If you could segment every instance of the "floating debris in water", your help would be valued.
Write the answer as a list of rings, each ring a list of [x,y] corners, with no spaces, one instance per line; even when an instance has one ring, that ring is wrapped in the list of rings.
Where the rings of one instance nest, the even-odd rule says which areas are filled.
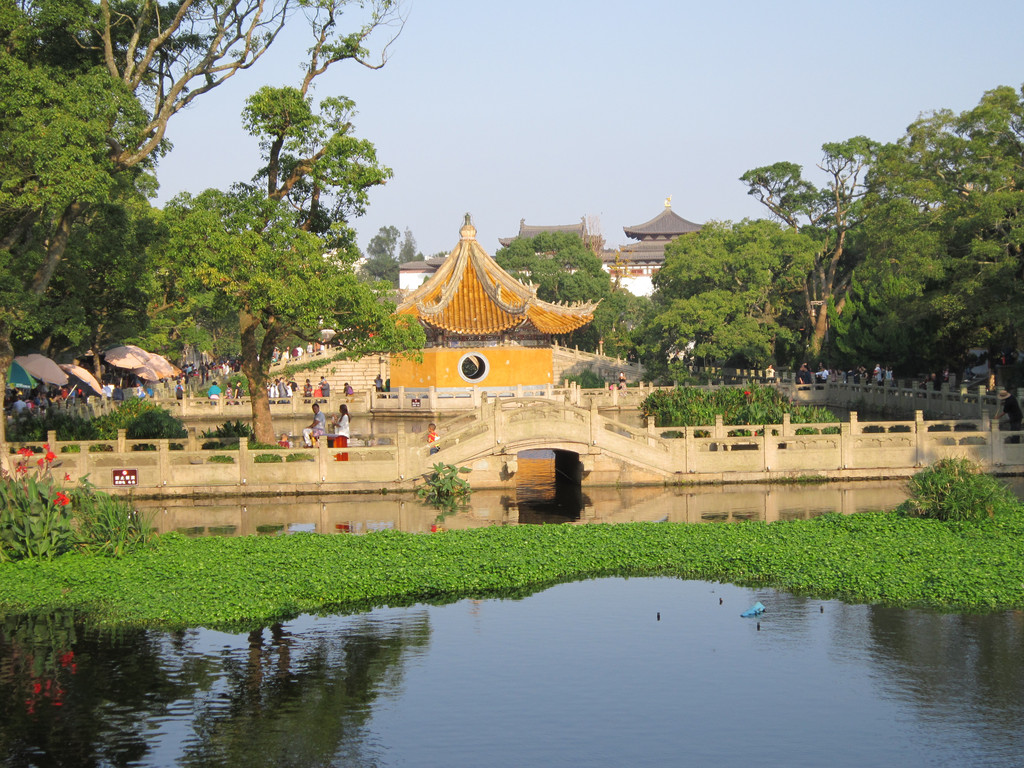
[[[745,611],[741,613],[741,617],[751,617],[758,616],[765,612],[765,607],[761,602],[757,602]]]

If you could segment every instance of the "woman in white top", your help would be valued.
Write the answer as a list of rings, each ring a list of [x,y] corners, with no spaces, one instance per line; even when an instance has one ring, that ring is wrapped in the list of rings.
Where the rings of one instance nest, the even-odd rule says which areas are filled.
[[[346,404],[341,404],[339,414],[333,418],[334,434],[335,434],[334,447],[339,448],[347,448],[350,435],[350,418],[348,408]],[[339,453],[334,456],[339,461],[348,461],[348,453]]]

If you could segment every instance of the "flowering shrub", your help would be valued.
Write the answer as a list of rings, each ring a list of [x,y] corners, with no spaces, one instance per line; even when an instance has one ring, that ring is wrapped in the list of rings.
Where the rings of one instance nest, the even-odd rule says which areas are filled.
[[[97,490],[85,479],[65,490],[53,479],[52,468],[56,455],[44,444],[45,453],[38,458],[29,447],[19,450],[12,477],[0,478],[0,561],[40,558],[50,559],[75,549],[100,554],[118,556],[150,540],[149,529],[126,501]],[[65,473],[64,482],[70,481],[70,476]]]
[[[12,560],[53,557],[73,549],[77,539],[72,522],[72,509],[69,498],[55,487],[50,470],[56,455],[44,444],[45,455],[37,459],[30,448],[22,448],[18,453],[19,459],[15,465],[13,478],[5,478],[0,483],[0,560]],[[29,469],[30,463],[36,464],[34,469]]]

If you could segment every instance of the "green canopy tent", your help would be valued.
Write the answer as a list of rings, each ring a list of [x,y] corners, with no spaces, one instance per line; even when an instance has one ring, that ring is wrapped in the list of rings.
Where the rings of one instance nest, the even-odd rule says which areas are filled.
[[[7,387],[12,388],[19,388],[31,390],[36,387],[38,383],[24,368],[20,363],[12,361],[7,374]]]

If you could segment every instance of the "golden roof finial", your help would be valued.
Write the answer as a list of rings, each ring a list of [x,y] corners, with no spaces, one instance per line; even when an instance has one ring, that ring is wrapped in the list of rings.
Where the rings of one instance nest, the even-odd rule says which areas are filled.
[[[671,208],[671,203],[672,197],[670,194],[665,200],[665,208]]]

